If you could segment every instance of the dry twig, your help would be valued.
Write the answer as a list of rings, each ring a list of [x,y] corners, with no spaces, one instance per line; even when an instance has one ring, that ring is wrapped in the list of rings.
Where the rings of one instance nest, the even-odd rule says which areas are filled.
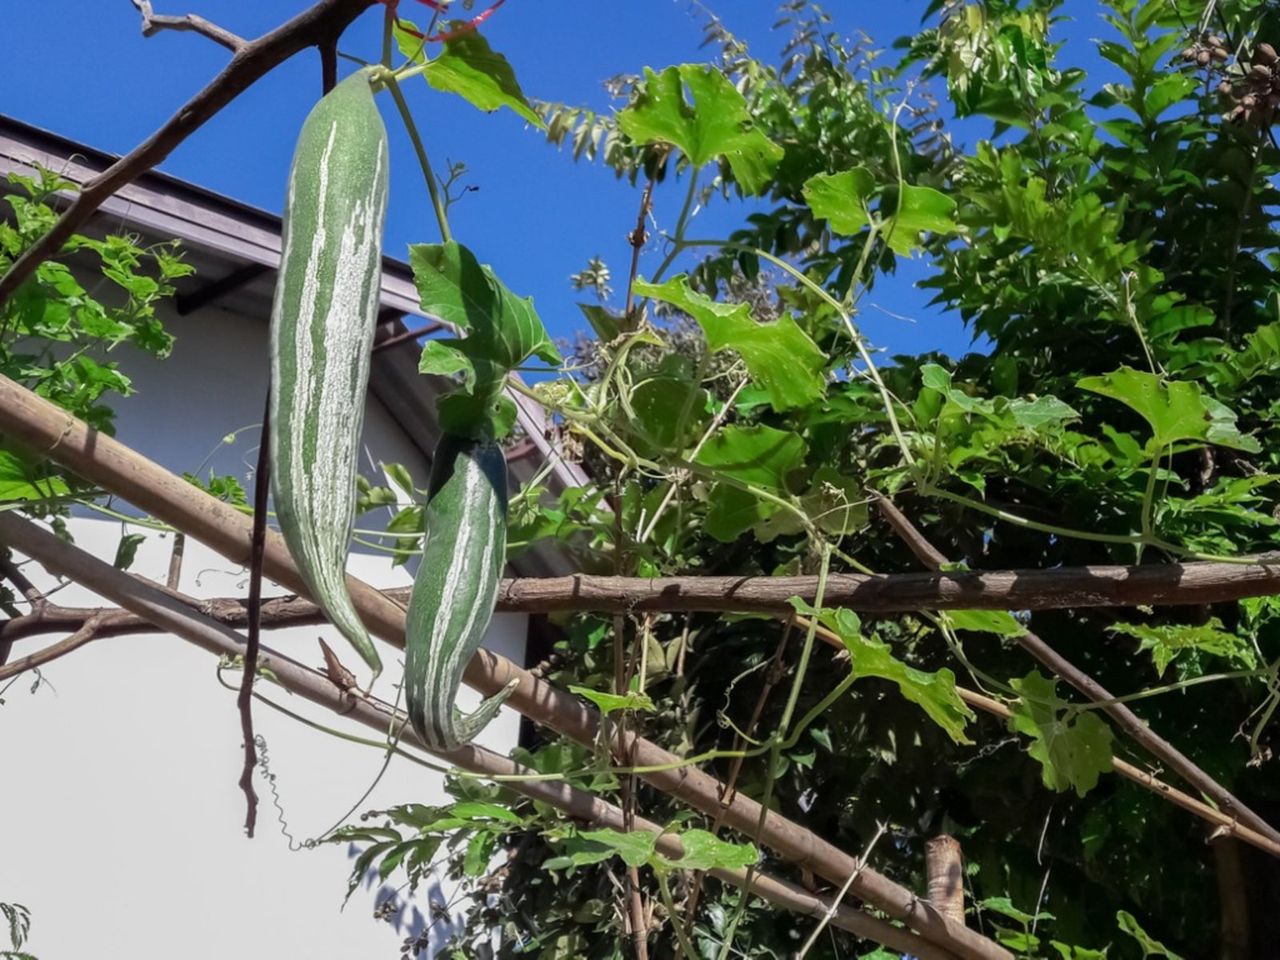
[[[188,31],[200,34],[227,48],[237,54],[247,45],[247,41],[198,15],[188,14],[181,16],[155,15],[150,0],[131,0],[142,16],[142,32],[144,36],[149,37],[162,30]]]

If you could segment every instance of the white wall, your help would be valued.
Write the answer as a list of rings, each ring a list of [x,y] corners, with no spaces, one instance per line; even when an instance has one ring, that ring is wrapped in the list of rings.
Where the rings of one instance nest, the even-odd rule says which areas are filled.
[[[262,777],[257,838],[243,837],[244,800],[236,784],[243,754],[234,694],[217,684],[213,657],[171,636],[155,634],[103,639],[43,669],[45,683],[32,695],[25,680],[10,689],[0,710],[0,901],[21,901],[33,911],[30,951],[42,960],[84,957],[173,958],[394,958],[406,933],[420,929],[431,899],[448,896],[425,888],[396,918],[403,930],[369,917],[379,893],[361,889],[342,913],[350,851],[332,846],[291,853]],[[256,452],[256,430],[246,431],[233,446],[219,444],[225,434],[259,421],[265,380],[264,325],[208,309],[169,324],[178,337],[173,356],[162,363],[122,351],[118,359],[139,393],[117,404],[118,438],[175,471],[192,470],[213,450],[209,466],[246,483]],[[290,830],[300,842],[327,830],[356,803],[383,765],[382,751],[328,737],[258,705],[254,722],[268,742],[270,763]],[[202,546],[188,542],[180,589],[198,597],[244,593],[248,575]],[[443,799],[438,775],[396,759],[360,810]],[[367,411],[365,442],[372,459],[401,461],[425,481],[424,465],[375,400]],[[319,666],[319,635],[360,675],[363,666],[331,627],[307,627],[267,633],[268,645]],[[119,522],[82,516],[71,524],[77,544],[110,561],[123,528]],[[351,572],[379,586],[408,585],[411,575],[376,552],[353,552]],[[518,660],[523,656],[525,617],[498,614],[486,645]],[[150,531],[132,570],[163,581],[171,550],[171,537]],[[505,709],[479,740],[504,752],[516,741],[519,718]],[[393,700],[400,652],[384,646],[385,672],[376,691]],[[290,709],[363,736],[371,734],[307,704],[289,702]],[[102,602],[74,584],[55,594],[59,604],[92,605]],[[13,652],[19,656],[56,637],[21,640]],[[54,583],[33,564],[24,568],[41,587]],[[459,703],[467,710],[477,698],[466,690]],[[264,685],[261,689],[282,702],[291,698]]]

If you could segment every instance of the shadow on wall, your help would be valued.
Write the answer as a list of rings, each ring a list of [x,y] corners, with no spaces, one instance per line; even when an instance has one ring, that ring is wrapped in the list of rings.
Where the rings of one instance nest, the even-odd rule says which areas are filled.
[[[384,882],[377,870],[372,868],[365,872],[360,887],[373,892],[373,918],[384,921],[405,938],[401,950],[402,959],[431,958],[448,942],[462,931],[462,926],[454,921],[455,908],[471,896],[462,890],[456,890],[451,897],[434,874],[428,883],[407,895],[403,887]],[[347,850],[348,858],[355,861],[366,848],[350,843]]]

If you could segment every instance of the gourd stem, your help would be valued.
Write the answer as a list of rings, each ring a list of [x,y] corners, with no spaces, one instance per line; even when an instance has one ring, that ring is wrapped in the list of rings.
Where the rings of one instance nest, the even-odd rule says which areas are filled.
[[[394,75],[389,73],[381,78],[390,92],[404,123],[422,169],[442,238],[443,243],[451,243],[452,237],[447,216],[447,210],[436,178],[432,170],[426,150],[406,101]]]

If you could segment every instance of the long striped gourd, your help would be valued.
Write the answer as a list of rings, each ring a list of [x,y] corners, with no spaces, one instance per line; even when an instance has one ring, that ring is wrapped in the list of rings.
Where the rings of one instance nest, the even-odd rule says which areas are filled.
[[[369,635],[352,604],[345,582],[346,557],[354,516],[357,464],[373,338],[380,295],[382,238],[388,189],[387,133],[374,100],[368,69],[355,73],[324,96],[307,117],[298,139],[289,178],[283,225],[283,249],[272,314],[270,348],[272,380],[269,435],[274,505],[280,529],[312,597],[378,676],[382,665]]]
[[[439,441],[433,461],[426,508],[424,552],[411,595],[406,624],[405,692],[409,718],[417,734],[433,749],[452,750],[472,739],[499,709],[512,687],[486,700],[475,712],[463,718],[455,707],[455,697],[467,664],[479,645],[492,616],[505,559],[507,494],[506,463],[500,447],[496,443],[466,439],[446,433]]]

